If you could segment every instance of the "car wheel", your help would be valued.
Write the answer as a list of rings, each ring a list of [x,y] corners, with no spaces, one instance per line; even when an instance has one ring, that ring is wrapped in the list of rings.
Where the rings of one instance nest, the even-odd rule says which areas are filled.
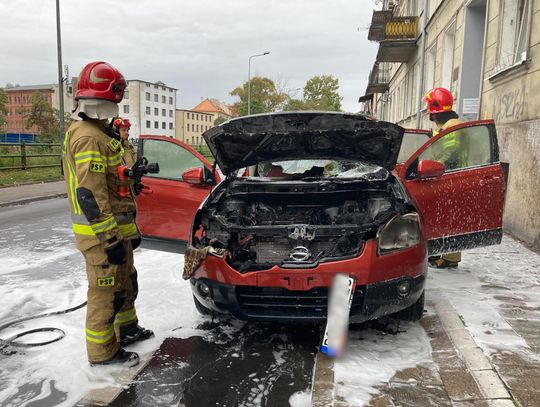
[[[193,295],[193,300],[195,304],[195,306],[197,310],[201,315],[205,315],[212,316],[215,314],[214,311],[213,311],[205,306],[194,296]]]
[[[409,307],[397,313],[397,317],[402,320],[409,321],[419,321],[422,317],[424,312],[425,298],[425,290],[416,302]]]

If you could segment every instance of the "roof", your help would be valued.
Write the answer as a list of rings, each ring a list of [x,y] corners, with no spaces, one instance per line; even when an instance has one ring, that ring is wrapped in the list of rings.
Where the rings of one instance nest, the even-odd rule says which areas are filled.
[[[53,90],[56,86],[57,88],[57,84],[44,84],[40,85],[16,86],[2,88],[7,92],[14,91],[37,90]]]
[[[188,112],[192,112],[196,113],[203,114],[211,115],[211,113],[204,112],[200,111],[196,111],[188,109],[178,109],[177,107],[176,111]]]
[[[224,114],[231,117],[233,116],[231,112],[229,107],[223,103],[215,99],[210,99],[206,98],[191,110],[197,112],[211,112]]]
[[[178,88],[175,88],[167,85],[161,81],[153,82],[137,79],[126,79],[127,82],[129,87],[129,82],[136,82],[147,83],[153,85],[163,86],[169,89],[178,90]]]

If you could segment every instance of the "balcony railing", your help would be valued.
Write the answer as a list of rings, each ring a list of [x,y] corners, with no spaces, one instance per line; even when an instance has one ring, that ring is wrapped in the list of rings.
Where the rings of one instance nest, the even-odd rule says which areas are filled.
[[[389,86],[390,78],[390,68],[388,64],[384,63],[380,64],[376,63],[373,68],[370,74],[368,86],[366,90],[366,94],[375,93],[383,93],[387,91]]]
[[[374,11],[372,21],[367,39],[380,42],[379,51],[377,57],[377,62],[407,62],[417,49],[416,41],[418,34],[418,22],[419,18],[415,16],[393,16],[390,10]]]
[[[393,17],[385,24],[385,36],[384,40],[416,40],[418,28],[418,17]]]

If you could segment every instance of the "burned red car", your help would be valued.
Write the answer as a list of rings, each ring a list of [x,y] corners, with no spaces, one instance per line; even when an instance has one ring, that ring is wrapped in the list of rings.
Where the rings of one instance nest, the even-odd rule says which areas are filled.
[[[243,320],[309,322],[322,321],[327,317],[328,290],[336,273],[347,274],[355,279],[356,285],[350,313],[350,322],[361,322],[397,312],[403,319],[416,320],[422,316],[428,255],[500,243],[505,180],[499,162],[495,127],[492,121],[471,122],[449,129],[430,139],[427,132],[406,130],[392,123],[371,120],[360,115],[322,112],[293,112],[249,116],[229,121],[206,132],[204,137],[223,175],[223,180],[203,157],[176,140],[150,136],[140,138],[140,152],[150,160],[160,162],[161,173],[144,178],[146,189],[139,199],[139,225],[146,238],[154,241],[164,239],[178,246],[187,241],[196,248],[210,247],[227,250],[224,258],[210,254],[203,260],[190,279],[196,307],[202,313],[229,313]],[[444,151],[444,137],[459,137],[458,151]]]

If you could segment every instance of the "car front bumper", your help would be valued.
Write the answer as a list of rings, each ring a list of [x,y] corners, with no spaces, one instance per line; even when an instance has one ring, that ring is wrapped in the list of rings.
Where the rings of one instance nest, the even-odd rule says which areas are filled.
[[[191,278],[191,284],[193,293],[199,302],[208,308],[221,313],[228,313],[242,320],[255,321],[309,323],[325,321],[327,317],[328,295],[328,288],[320,287],[307,291],[294,291],[278,287],[233,286],[205,279],[197,279]],[[350,323],[359,323],[403,310],[416,302],[424,291],[426,274],[422,274],[416,278],[404,277],[365,286],[356,286],[351,306],[350,317]],[[400,293],[399,287],[406,283],[411,288],[406,296]]]

